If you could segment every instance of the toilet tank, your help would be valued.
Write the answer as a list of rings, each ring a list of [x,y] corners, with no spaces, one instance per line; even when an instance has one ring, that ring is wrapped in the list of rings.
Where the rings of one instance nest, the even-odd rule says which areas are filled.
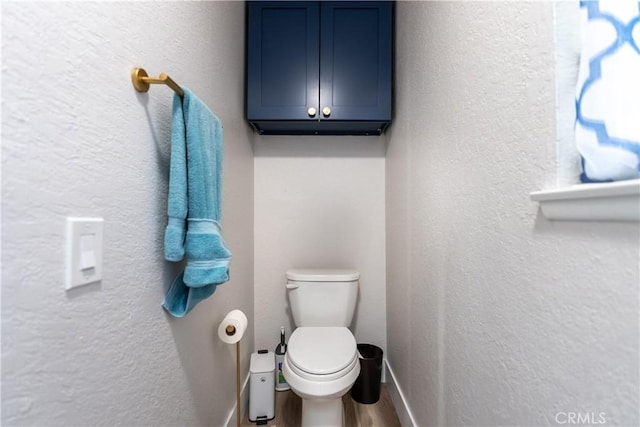
[[[355,310],[357,296],[359,272],[355,270],[330,270],[308,269],[287,270],[287,291],[294,322],[297,327],[304,326],[339,326],[350,327]]]

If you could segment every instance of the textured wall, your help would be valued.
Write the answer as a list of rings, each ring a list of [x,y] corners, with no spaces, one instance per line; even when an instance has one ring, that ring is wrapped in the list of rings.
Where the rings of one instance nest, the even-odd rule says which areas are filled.
[[[235,355],[233,347],[221,344],[215,334],[219,321],[234,307],[246,311],[253,325],[253,161],[248,126],[242,121],[243,85],[244,5],[240,2],[164,3],[40,3],[2,2],[2,425],[222,425],[235,404]],[[151,73],[168,72],[179,83],[193,89],[221,118],[225,128],[225,159],[223,205],[224,236],[234,255],[230,281],[183,319],[172,319],[160,307],[164,292],[179,269],[163,261],[162,240],[165,224],[172,91],[155,85],[148,94],[139,94],[132,88],[129,73],[133,65],[142,65]],[[101,283],[64,292],[65,217],[70,216],[104,216],[104,278]],[[242,357],[243,372],[247,372],[254,331],[250,327]]]
[[[352,328],[358,342],[372,343],[386,349],[384,198],[384,137],[263,137],[255,136],[255,306],[256,348],[274,348],[278,341],[280,326],[285,326],[289,335],[294,327],[286,295],[286,270],[293,268],[355,268],[361,272],[358,303]]]
[[[584,415],[604,413],[607,425],[638,425],[638,340],[639,224],[547,222],[529,199],[529,191],[554,187],[556,179],[553,4],[549,3],[403,2],[397,3],[397,110],[386,157],[388,359],[419,426],[438,425],[555,425],[557,412],[580,412]]]

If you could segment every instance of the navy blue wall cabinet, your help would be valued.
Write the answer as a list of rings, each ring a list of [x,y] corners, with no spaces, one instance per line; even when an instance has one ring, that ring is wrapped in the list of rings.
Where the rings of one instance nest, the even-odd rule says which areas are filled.
[[[306,2],[284,1],[249,1],[247,7],[247,119],[260,134],[380,135],[390,123],[392,112],[393,10],[392,1],[312,1]]]

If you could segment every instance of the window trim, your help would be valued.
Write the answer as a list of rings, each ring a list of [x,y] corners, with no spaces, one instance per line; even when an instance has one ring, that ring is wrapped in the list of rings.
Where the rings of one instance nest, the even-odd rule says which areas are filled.
[[[532,201],[538,202],[543,215],[550,220],[595,221],[625,221],[640,222],[640,179],[607,183],[579,184],[564,188],[531,192],[530,197]]]

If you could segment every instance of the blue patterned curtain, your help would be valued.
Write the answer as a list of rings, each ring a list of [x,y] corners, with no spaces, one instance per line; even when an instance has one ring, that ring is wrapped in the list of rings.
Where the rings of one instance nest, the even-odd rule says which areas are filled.
[[[582,49],[576,96],[576,113],[575,136],[577,148],[582,157],[582,169],[581,182],[604,182],[640,178],[640,1],[620,0],[581,0]]]

